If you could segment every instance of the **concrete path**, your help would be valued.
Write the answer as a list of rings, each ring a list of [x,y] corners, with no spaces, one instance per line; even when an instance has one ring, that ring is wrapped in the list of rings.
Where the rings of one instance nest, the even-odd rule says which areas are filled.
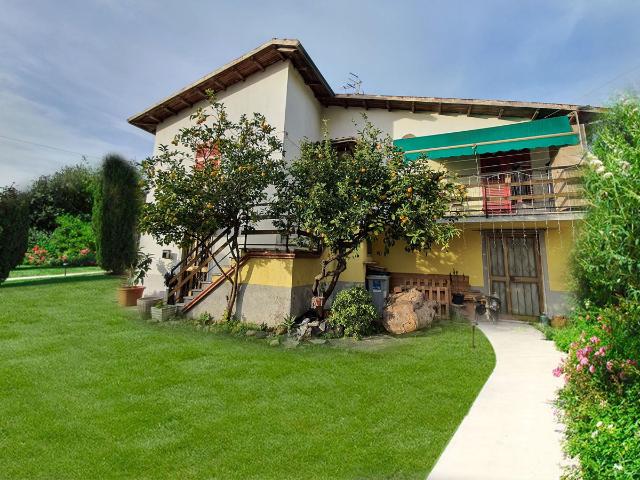
[[[101,271],[94,271],[90,272],[67,273],[66,275],[62,274],[47,275],[33,276],[17,277],[7,278],[5,282],[17,281],[46,279],[55,278],[59,278],[79,276],[96,275],[103,275],[107,272]]]
[[[480,327],[490,341],[496,353],[496,366],[477,398],[428,477],[429,480],[502,480],[519,480],[523,479],[556,480],[560,478],[563,455],[561,450],[562,428],[555,420],[552,403],[556,390],[562,386],[562,380],[553,376],[552,371],[558,364],[562,355],[550,341],[545,341],[541,333],[529,325],[516,322],[502,321],[495,324],[482,322]]]

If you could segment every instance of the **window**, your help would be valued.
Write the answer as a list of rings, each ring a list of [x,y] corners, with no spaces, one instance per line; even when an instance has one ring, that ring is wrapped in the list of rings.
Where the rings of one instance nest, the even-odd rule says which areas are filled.
[[[205,167],[205,162],[212,162],[216,165],[220,165],[220,153],[216,144],[212,145],[203,145],[198,148],[196,152],[195,165],[196,170],[201,170]]]

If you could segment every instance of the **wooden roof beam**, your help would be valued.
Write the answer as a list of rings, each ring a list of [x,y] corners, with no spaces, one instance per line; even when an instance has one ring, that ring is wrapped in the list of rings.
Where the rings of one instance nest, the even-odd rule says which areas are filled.
[[[200,88],[196,88],[195,91],[197,93],[204,99],[205,98],[207,98],[207,94]]]
[[[164,106],[160,107],[171,115],[175,115],[177,112],[174,110],[166,106]]]
[[[415,113],[415,103],[413,100],[411,103],[411,112],[414,113]]]
[[[468,117],[472,115],[472,110],[473,106],[471,103],[468,107],[467,112],[467,114],[466,114]]]
[[[189,102],[187,101],[183,98],[179,96],[175,98],[182,103],[187,107],[192,107],[193,105]]]
[[[249,58],[252,62],[253,63],[258,66],[259,69],[264,72],[265,71],[265,67],[253,56]]]
[[[501,119],[503,115],[504,111],[504,108],[500,108],[498,114],[498,119]]]
[[[244,82],[246,79],[246,77],[241,73],[239,71],[236,67],[232,67],[231,70],[232,72],[238,76],[240,80]]]
[[[385,105],[386,103],[386,109],[390,112],[392,111],[389,100],[386,100]]]
[[[442,102],[439,102],[438,107],[437,113],[440,115],[442,114]]]
[[[363,99],[362,101],[363,105],[363,108],[366,110],[368,110],[368,106],[366,100],[367,99]]]
[[[219,81],[218,79],[212,78],[212,82],[213,82],[215,86],[221,90],[226,90],[227,86]]]

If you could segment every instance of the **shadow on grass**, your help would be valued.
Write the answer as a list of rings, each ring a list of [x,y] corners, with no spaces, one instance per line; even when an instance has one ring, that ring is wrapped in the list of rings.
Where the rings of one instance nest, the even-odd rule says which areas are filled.
[[[86,282],[109,281],[118,278],[118,276],[109,274],[99,274],[86,272],[86,274],[79,274],[67,277],[63,276],[38,279],[21,280],[19,279],[13,280],[9,282],[5,282],[0,285],[0,289],[12,288],[30,286],[39,286],[53,284],[59,284],[81,282]]]

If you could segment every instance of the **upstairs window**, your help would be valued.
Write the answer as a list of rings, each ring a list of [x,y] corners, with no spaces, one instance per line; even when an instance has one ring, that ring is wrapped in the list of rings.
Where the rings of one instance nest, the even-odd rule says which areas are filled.
[[[212,162],[218,167],[220,163],[220,153],[217,144],[209,145],[211,144],[199,146],[196,152],[195,165],[195,169],[202,170],[207,162]]]

